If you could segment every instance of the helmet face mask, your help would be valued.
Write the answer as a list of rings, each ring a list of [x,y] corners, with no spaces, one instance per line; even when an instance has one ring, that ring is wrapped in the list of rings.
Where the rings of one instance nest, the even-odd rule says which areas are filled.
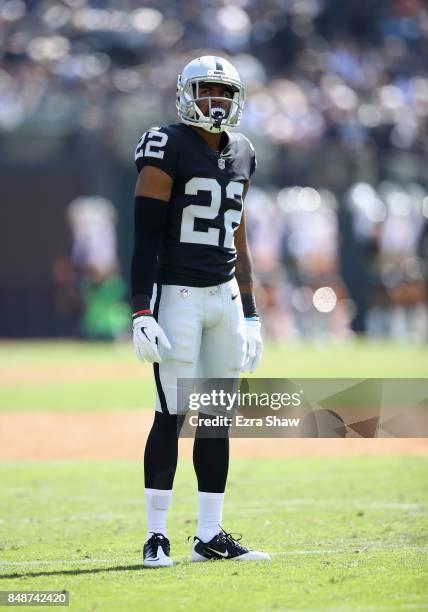
[[[189,63],[178,77],[176,106],[180,117],[184,123],[200,127],[211,133],[221,133],[228,127],[232,128],[238,126],[242,115],[245,98],[245,89],[235,68],[226,60],[213,56],[204,56]],[[230,87],[232,97],[212,96],[200,96],[201,85],[209,83]],[[208,108],[206,116],[202,111],[199,103],[208,101]],[[224,102],[224,106],[216,104],[220,100]],[[229,109],[226,112],[223,106]]]

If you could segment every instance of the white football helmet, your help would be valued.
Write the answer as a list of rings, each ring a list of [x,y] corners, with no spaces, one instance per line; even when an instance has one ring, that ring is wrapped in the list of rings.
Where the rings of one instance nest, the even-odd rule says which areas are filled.
[[[235,67],[226,59],[215,56],[203,56],[193,60],[185,66],[177,81],[177,90],[176,105],[179,116],[184,123],[200,127],[211,133],[223,132],[227,127],[236,127],[241,120],[245,97],[245,88]],[[233,94],[232,98],[199,97],[199,87],[201,83],[210,83],[227,84],[232,90]],[[227,115],[221,107],[215,107],[215,102],[218,98],[230,102],[230,108]],[[198,106],[197,101],[208,99],[209,107],[208,116],[204,115]]]

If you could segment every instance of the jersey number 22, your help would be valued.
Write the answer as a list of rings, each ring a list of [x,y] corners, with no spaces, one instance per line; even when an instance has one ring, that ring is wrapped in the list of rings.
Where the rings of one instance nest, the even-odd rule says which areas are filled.
[[[211,197],[210,205],[206,206],[191,204],[183,209],[180,238],[180,242],[205,245],[220,246],[220,229],[217,227],[211,227],[206,231],[200,231],[194,229],[196,219],[214,220],[218,216],[221,204],[221,187],[218,181],[212,178],[208,178],[194,177],[187,182],[185,186],[185,195],[197,195],[201,191],[210,193]],[[225,233],[223,246],[226,248],[234,248],[234,232],[240,222],[242,210],[229,209],[224,212],[224,225]],[[230,181],[226,187],[226,197],[232,199],[242,196],[244,185],[236,181]]]
[[[219,214],[222,194],[220,185],[216,179],[208,178],[194,177],[185,184],[185,195],[196,195],[200,192],[209,192],[211,197],[210,206],[205,206],[193,204],[185,207],[183,211],[180,236],[180,242],[184,243],[201,244],[215,246],[220,246],[220,228],[211,226],[207,231],[194,230],[196,219],[214,220]],[[135,158],[146,157],[164,158],[164,149],[169,135],[154,128],[143,134],[137,146]],[[234,232],[240,222],[242,210],[228,209],[224,214],[224,227],[225,231],[223,247],[228,248],[234,248]],[[226,187],[226,197],[230,199],[241,198],[243,193],[244,185],[236,181],[230,181]]]

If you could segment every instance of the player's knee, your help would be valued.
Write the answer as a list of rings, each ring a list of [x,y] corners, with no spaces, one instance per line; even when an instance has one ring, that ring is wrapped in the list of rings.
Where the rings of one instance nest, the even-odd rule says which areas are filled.
[[[195,436],[197,438],[228,438],[229,432],[229,423],[228,418],[220,415],[211,415],[200,413],[198,415],[198,424]]]
[[[155,412],[155,416],[153,424],[153,428],[168,434],[173,435],[178,435],[180,428],[181,430],[182,423],[181,418],[174,414],[167,414],[159,412]]]

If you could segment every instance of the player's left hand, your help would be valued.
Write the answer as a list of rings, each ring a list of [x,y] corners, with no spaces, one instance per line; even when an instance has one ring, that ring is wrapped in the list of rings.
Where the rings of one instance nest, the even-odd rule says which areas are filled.
[[[247,338],[246,349],[246,357],[240,371],[253,373],[257,368],[261,359],[263,348],[263,340],[261,334],[261,325],[258,318],[245,319]]]

